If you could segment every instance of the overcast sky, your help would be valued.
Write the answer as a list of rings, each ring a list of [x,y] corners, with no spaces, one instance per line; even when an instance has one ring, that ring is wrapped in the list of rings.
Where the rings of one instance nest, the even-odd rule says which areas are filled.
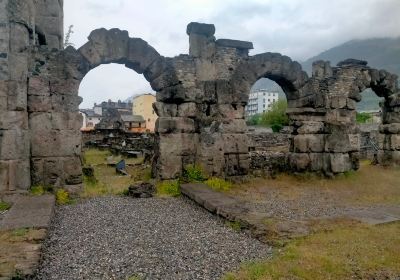
[[[64,0],[65,30],[73,23],[74,31],[70,40],[77,48],[85,43],[90,32],[98,27],[127,29],[132,37],[139,37],[145,40],[163,56],[173,56],[188,52],[188,38],[186,34],[186,25],[192,21],[216,24],[216,37],[252,41],[255,48],[251,54],[273,51],[287,55],[298,61],[302,61],[332,47],[353,39],[363,39],[373,37],[400,37],[400,0],[240,0],[74,0]],[[105,100],[123,100],[134,94],[143,93],[151,91],[149,84],[142,76],[120,65],[103,65],[89,72],[81,84],[80,93],[84,100],[80,108],[92,107],[93,103]]]

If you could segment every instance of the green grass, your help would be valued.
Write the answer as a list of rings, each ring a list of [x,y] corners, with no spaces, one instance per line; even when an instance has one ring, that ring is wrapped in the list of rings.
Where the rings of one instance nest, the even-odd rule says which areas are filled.
[[[242,227],[242,224],[240,222],[236,221],[227,221],[226,224],[228,226],[234,230],[238,232],[241,231]]]
[[[163,197],[167,196],[172,197],[176,197],[181,195],[180,188],[180,184],[179,180],[165,180],[167,181],[163,181],[159,182],[156,186],[157,190],[157,195]]]
[[[90,177],[84,176],[83,181],[84,189],[80,196],[83,198],[88,198],[109,195],[122,195],[127,190],[129,186],[138,182],[147,182],[151,180],[151,169],[143,167],[139,164],[143,161],[142,157],[137,159],[133,158],[126,159],[128,176],[124,176],[115,172],[115,167],[107,165],[107,157],[112,155],[107,151],[103,151],[96,149],[89,149],[84,152],[85,163],[92,166],[94,170],[94,177]],[[114,161],[118,161],[124,158],[119,156],[113,158]]]
[[[70,197],[68,192],[66,190],[62,189],[58,189],[55,194],[56,196],[56,201],[58,205],[62,205],[71,204],[73,202]]]
[[[184,167],[183,176],[183,180],[186,182],[201,182],[206,180],[206,178],[203,171],[201,167],[196,165],[188,165]]]
[[[223,179],[212,177],[213,178],[209,178],[206,182],[205,180],[205,184],[211,188],[216,191],[230,191],[233,185],[232,183]]]
[[[0,201],[0,211],[5,211],[10,209],[11,207],[12,206],[8,203],[1,200]]]
[[[304,238],[290,241],[286,247],[279,251],[275,251],[274,256],[271,260],[260,261],[244,264],[238,272],[226,274],[224,280],[295,279],[315,280],[332,279],[393,279],[400,274],[400,223],[394,223],[380,226],[365,226],[361,225],[334,229],[330,231],[322,231]]]
[[[12,236],[17,237],[22,237],[26,235],[28,235],[26,234],[30,231],[26,228],[19,228],[21,229],[17,229],[13,231],[12,232]]]

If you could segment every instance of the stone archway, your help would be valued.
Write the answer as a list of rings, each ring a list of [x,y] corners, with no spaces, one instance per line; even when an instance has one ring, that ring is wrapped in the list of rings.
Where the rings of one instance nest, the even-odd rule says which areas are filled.
[[[150,83],[154,90],[162,92],[163,88],[172,85],[176,80],[173,68],[168,67],[166,59],[158,54],[154,49],[141,39],[135,38],[129,38],[128,32],[115,29],[108,30],[104,29],[99,29],[92,32],[87,43],[76,51],[72,46],[62,51],[54,52],[44,49],[36,54],[34,60],[35,66],[29,80],[28,99],[28,106],[30,114],[29,123],[32,136],[31,141],[32,184],[39,184],[64,186],[72,191],[80,186],[82,178],[81,173],[81,143],[79,106],[81,99],[78,95],[79,85],[86,74],[92,69],[102,64],[116,63],[122,64],[138,73],[143,74]]]

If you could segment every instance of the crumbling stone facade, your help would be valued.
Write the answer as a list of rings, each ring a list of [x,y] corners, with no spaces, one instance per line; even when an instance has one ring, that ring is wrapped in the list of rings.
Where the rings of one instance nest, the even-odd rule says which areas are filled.
[[[142,39],[129,37],[128,31],[99,29],[90,33],[87,44],[76,50],[72,46],[62,50],[63,30],[62,0],[0,0],[0,191],[25,190],[32,184],[58,185],[73,191],[78,190],[82,181],[81,170],[81,117],[77,109],[82,100],[78,95],[80,82],[90,70],[102,64],[119,63],[143,75],[157,93],[157,101],[153,106],[159,117],[156,126],[157,146],[153,163],[154,176],[161,179],[177,178],[187,164],[198,164],[211,176],[232,176],[248,174],[250,160],[244,112],[251,86],[259,79],[265,77],[277,82],[285,92],[289,103],[288,113],[291,121],[292,131],[289,159],[290,167],[296,171],[312,171],[334,174],[358,168],[359,135],[355,125],[355,102],[361,100],[360,92],[369,87],[385,99],[379,158],[382,163],[400,162],[400,95],[397,85],[397,77],[385,71],[372,69],[358,61],[347,61],[334,68],[326,62],[315,62],[312,77],[308,77],[299,64],[288,57],[277,53],[266,53],[248,56],[253,43],[226,39],[215,39],[215,25],[190,23],[187,28],[189,39],[189,53],[171,58],[163,57]]]

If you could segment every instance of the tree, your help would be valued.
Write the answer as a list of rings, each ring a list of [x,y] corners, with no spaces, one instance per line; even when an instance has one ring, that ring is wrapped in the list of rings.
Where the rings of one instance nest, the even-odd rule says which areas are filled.
[[[247,122],[246,120],[247,125],[251,126],[258,125],[260,121],[260,116],[261,118],[260,114],[256,114],[251,116],[247,119]]]
[[[369,113],[364,112],[358,113],[357,111],[356,118],[357,123],[363,124],[368,123],[366,122],[372,118],[372,115]]]
[[[274,132],[278,132],[285,126],[289,124],[289,120],[287,114],[286,115],[287,106],[287,102],[284,100],[278,100],[277,102],[273,103],[270,110],[266,112],[265,112],[261,115],[260,122],[261,125],[271,127]]]

